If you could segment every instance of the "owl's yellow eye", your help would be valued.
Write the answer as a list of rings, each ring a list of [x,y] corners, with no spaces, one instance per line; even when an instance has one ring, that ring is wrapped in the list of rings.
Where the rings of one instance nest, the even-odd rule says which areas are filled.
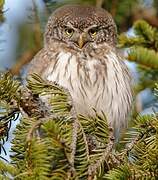
[[[74,30],[70,28],[66,28],[65,30],[65,34],[70,37],[71,36],[73,35],[74,31]]]
[[[91,29],[89,31],[90,36],[95,37],[97,34],[97,29],[95,28]]]

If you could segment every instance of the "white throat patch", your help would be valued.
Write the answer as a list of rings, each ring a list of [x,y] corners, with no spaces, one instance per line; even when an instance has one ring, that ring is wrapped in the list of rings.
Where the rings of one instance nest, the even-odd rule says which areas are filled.
[[[99,114],[102,110],[106,115],[109,123],[114,127],[120,127],[126,125],[126,117],[131,105],[132,99],[131,91],[130,86],[130,81],[128,75],[126,75],[127,71],[126,67],[124,64],[114,52],[110,51],[101,59],[104,59],[104,62],[98,59],[94,59],[89,57],[85,60],[81,56],[77,57],[70,53],[60,52],[57,57],[57,60],[52,62],[45,72],[47,80],[51,81],[55,81],[60,85],[68,89],[71,95],[74,102],[75,107],[78,113],[92,115],[94,114],[93,108],[95,108]]]

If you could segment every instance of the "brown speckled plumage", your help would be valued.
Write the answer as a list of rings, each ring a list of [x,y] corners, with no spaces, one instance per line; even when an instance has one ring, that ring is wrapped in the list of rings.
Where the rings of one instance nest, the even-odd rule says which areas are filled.
[[[116,51],[116,38],[117,34],[116,30],[116,26],[110,14],[103,9],[87,6],[71,5],[58,8],[49,19],[45,32],[44,39],[44,47],[33,59],[29,66],[29,74],[34,72],[39,74],[44,78],[50,81],[55,81],[69,90],[74,102],[75,107],[78,113],[93,115],[92,107],[96,109],[99,114],[102,110],[106,115],[109,123],[115,128],[115,132],[121,130],[119,129],[127,124],[127,119],[130,109],[132,100],[132,96],[130,84],[130,77],[126,66]]]
[[[45,39],[48,43],[51,39],[52,36],[53,38],[56,34],[56,29],[58,30],[59,28],[63,29],[67,24],[69,24],[75,28],[81,30],[85,29],[93,25],[96,25],[101,28],[104,32],[105,33],[101,34],[97,40],[98,43],[103,42],[105,41],[115,45],[116,41],[116,26],[111,16],[108,12],[101,8],[97,8],[90,6],[86,6],[72,5],[74,6],[67,5],[56,10],[49,19],[46,29],[45,35]],[[58,34],[58,38],[58,39],[62,40],[63,38],[62,34]]]

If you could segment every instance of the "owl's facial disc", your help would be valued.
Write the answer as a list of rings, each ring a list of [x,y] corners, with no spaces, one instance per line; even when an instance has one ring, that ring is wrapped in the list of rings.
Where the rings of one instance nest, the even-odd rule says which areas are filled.
[[[90,49],[91,48],[96,48],[96,44],[101,44],[105,43],[111,46],[116,46],[117,32],[115,23],[112,17],[107,11],[103,9],[90,6],[71,5],[67,5],[60,8],[56,10],[55,11],[49,19],[45,33],[45,44],[54,44],[54,41],[56,41],[64,44],[65,46],[66,47],[77,50],[81,50],[86,48]]]

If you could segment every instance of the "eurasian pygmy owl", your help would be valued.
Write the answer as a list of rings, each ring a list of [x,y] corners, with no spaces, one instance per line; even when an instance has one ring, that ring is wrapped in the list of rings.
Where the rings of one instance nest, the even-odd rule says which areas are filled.
[[[129,112],[132,100],[132,96],[130,82],[130,77],[126,66],[118,54],[116,48],[116,43],[117,35],[116,26],[112,17],[106,10],[89,6],[71,5],[67,5],[56,10],[49,19],[46,28],[44,38],[44,47],[33,59],[29,67],[29,74],[34,72],[40,75],[44,78],[50,81],[55,82],[69,90],[71,95],[77,112],[84,115],[93,115],[94,111],[93,108],[99,113],[104,112],[107,117],[109,123],[114,129],[119,131],[121,127],[126,125],[127,120],[127,116]]]

